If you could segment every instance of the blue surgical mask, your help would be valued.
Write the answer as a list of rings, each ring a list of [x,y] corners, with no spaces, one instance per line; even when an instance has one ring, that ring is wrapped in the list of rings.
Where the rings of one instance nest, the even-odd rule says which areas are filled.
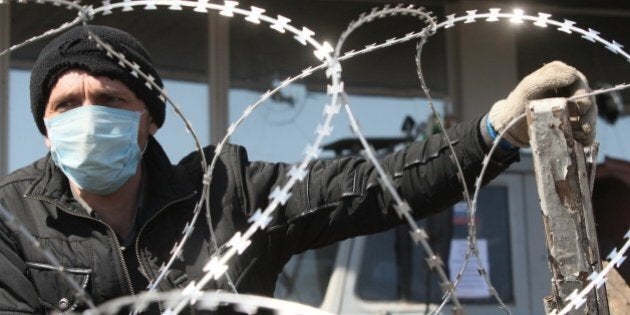
[[[72,182],[82,189],[100,195],[107,195],[117,190],[135,174],[141,154],[138,144],[138,131],[141,112],[136,112],[95,105],[85,105],[68,111],[49,119],[44,119],[47,129],[47,133],[51,148],[51,155],[54,162]]]

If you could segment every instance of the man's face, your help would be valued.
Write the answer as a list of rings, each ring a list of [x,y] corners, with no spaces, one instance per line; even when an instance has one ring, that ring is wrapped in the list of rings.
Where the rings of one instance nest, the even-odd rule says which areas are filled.
[[[132,111],[140,112],[145,111],[141,116],[138,133],[138,144],[142,151],[148,140],[148,136],[153,134],[157,131],[157,127],[147,110],[145,103],[140,99],[136,97],[135,93],[120,81],[103,76],[94,77],[84,70],[68,70],[61,75],[56,83],[51,90],[49,98],[45,108],[44,118],[51,118],[61,114],[69,110],[82,106],[97,105]],[[50,143],[46,136],[46,144],[50,149]]]

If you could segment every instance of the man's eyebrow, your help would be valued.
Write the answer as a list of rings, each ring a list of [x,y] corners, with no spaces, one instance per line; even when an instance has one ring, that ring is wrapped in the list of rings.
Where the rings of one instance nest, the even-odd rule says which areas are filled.
[[[135,95],[129,90],[116,87],[112,86],[105,85],[103,86],[98,88],[95,93],[97,97],[106,96],[125,96],[130,97]]]
[[[59,92],[58,92],[49,96],[49,103],[54,100],[55,101],[62,100],[74,97],[81,93],[81,92],[74,90],[65,90],[67,91]]]

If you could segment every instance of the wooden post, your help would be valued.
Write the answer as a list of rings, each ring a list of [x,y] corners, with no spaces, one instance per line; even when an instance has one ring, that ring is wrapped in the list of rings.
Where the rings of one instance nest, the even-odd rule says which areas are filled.
[[[588,284],[588,276],[594,271],[602,271],[598,248],[591,202],[591,190],[584,149],[580,143],[573,139],[569,109],[566,99],[555,98],[532,102],[528,110],[527,117],[537,185],[543,216],[550,269],[552,274],[551,295],[544,299],[545,307],[548,313],[554,309],[560,310],[568,303],[566,299],[576,290],[580,290]],[[605,289],[603,285],[600,289],[586,296],[586,301],[582,307],[570,314],[609,314]]]

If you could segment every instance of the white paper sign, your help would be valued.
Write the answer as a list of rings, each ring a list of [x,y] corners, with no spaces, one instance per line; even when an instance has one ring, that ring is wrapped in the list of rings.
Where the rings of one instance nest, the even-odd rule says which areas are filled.
[[[491,297],[488,286],[478,271],[477,259],[471,255],[461,280],[455,291],[457,297],[462,298],[484,298]],[[449,260],[449,267],[450,279],[453,283],[457,274],[463,265],[467,246],[467,239],[452,239]],[[490,268],[488,254],[487,239],[477,239],[477,244],[480,258],[489,278],[490,276]]]

